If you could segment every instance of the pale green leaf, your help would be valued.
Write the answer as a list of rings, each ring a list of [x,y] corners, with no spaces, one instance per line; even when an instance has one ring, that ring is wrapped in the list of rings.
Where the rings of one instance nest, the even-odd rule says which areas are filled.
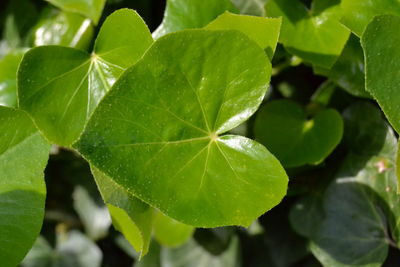
[[[232,2],[235,6],[240,12],[242,14],[258,16],[264,17],[265,15],[265,11],[264,6],[267,0],[231,0]]]
[[[35,48],[26,53],[19,69],[18,77],[19,105],[32,116],[37,126],[50,141],[63,146],[69,146],[81,133],[87,121],[102,98],[125,69],[134,64],[153,42],[150,33],[145,24],[138,14],[131,10],[123,9],[115,12],[107,18],[100,31],[95,44],[94,52],[90,54],[76,49],[57,46],[45,46]]]
[[[74,145],[93,166],[99,169],[123,187],[168,216],[189,225],[208,227],[227,225],[249,225],[253,220],[279,203],[286,191],[287,177],[280,163],[260,144],[244,137],[223,134],[248,119],[258,108],[267,89],[271,70],[267,57],[262,49],[242,33],[235,31],[186,30],[160,38],[137,64],[125,72],[96,110],[80,140]]]
[[[41,136],[33,124],[31,120],[24,112],[5,107],[0,107],[0,129],[1,135],[0,146],[0,253],[1,265],[5,267],[15,267],[23,258],[33,244],[40,231],[44,215],[44,211],[46,191],[43,172],[47,162],[50,146]]]
[[[157,212],[155,217],[153,229],[154,237],[161,245],[169,247],[174,247],[179,246],[183,244],[190,239],[195,229],[194,227],[181,223],[165,215],[160,212]]]
[[[248,36],[249,38],[253,40],[265,50],[271,61],[278,41],[280,31],[281,23],[281,18],[265,18],[250,16],[242,15],[238,15],[227,12],[225,12],[205,27],[206,29],[217,30],[237,30],[242,32]]]

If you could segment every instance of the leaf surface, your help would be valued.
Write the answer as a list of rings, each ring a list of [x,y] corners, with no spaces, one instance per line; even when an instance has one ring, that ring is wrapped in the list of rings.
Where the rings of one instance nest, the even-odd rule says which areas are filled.
[[[233,4],[228,0],[193,0],[189,1],[185,0],[168,0],[167,2],[163,20],[161,24],[153,33],[153,37],[156,39],[166,34],[186,29],[201,28],[205,26],[220,15],[226,11],[235,11]]]
[[[282,29],[280,37],[280,41],[289,52],[318,67],[330,68],[340,54],[349,36],[350,31],[341,24],[338,20],[340,17],[340,8],[335,0],[314,0],[310,10],[299,0],[271,0],[266,3],[266,15],[272,17],[277,17],[282,16]]]
[[[33,118],[36,124],[48,140],[59,145],[68,146],[77,139],[94,110],[101,99],[114,83],[124,70],[136,62],[153,42],[150,33],[145,24],[138,14],[131,10],[123,9],[115,12],[107,18],[100,31],[95,44],[94,52],[90,54],[76,49],[57,46],[47,46],[35,48],[26,53],[19,68],[18,79],[19,101],[20,107],[29,113]]]
[[[272,60],[273,55],[275,51],[279,36],[281,24],[281,18],[265,18],[250,16],[242,15],[238,15],[227,12],[225,12],[210,23],[205,27],[206,29],[217,30],[237,30],[242,32],[246,34],[249,38],[253,40],[265,50],[270,60]]]
[[[0,105],[5,106],[12,107],[16,107],[17,103],[17,73],[18,67],[26,50],[22,49],[17,49],[19,50],[14,50],[9,53],[0,59]]]
[[[94,24],[97,24],[101,16],[106,0],[45,0],[65,11],[67,11],[77,13],[89,18],[93,21]]]
[[[307,114],[302,106],[290,100],[276,100],[265,105],[258,113],[255,124],[255,133],[256,139],[266,146],[281,161],[284,166],[289,167],[300,166],[306,164],[317,164],[323,161],[333,150],[339,143],[342,137],[343,131],[343,122],[339,113],[333,109],[326,109],[319,112],[311,119],[307,119]]]
[[[74,13],[68,12],[55,12],[51,10],[48,15],[37,24],[35,28],[34,39],[34,46],[53,45],[67,46],[85,50],[88,48],[92,40],[94,28],[90,20]]]
[[[247,138],[233,135],[220,135],[242,123],[257,110],[267,89],[271,68],[267,57],[261,48],[242,33],[235,31],[187,30],[160,38],[148,51],[140,61],[123,75],[97,109],[80,139],[74,146],[93,165],[136,196],[155,207],[168,216],[189,225],[208,227],[237,224],[248,225],[256,218],[280,202],[286,191],[287,177],[279,162],[261,145]]]
[[[400,49],[396,46],[400,41],[400,37],[397,32],[400,26],[400,17],[389,15],[382,15],[374,18],[365,31],[362,37],[362,45],[365,53],[366,75],[366,90],[375,98],[391,124],[398,133],[400,130],[400,96],[397,92],[400,81],[400,76],[397,74],[400,69]]]
[[[0,130],[2,138],[0,140],[0,215],[0,255],[2,267],[14,267],[20,262],[33,244],[40,231],[43,222],[46,191],[43,172],[47,162],[50,147],[42,137],[35,127],[30,119],[24,112],[5,107],[0,107]]]
[[[341,0],[341,8],[343,12],[343,16],[340,21],[347,27],[353,31],[356,35],[361,36],[369,22],[376,16],[385,14],[400,15],[400,5],[399,1],[393,0],[373,0],[369,1],[359,0]]]
[[[244,14],[249,15],[265,17],[265,10],[264,6],[267,0],[232,0],[232,2],[235,6],[240,12],[240,14]]]

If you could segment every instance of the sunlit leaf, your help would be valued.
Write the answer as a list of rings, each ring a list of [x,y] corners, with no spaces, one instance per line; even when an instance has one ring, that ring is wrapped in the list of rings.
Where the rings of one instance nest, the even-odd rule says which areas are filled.
[[[208,227],[227,225],[248,225],[256,218],[280,202],[286,191],[287,177],[279,162],[260,144],[244,137],[223,134],[243,122],[257,110],[267,89],[271,68],[268,58],[260,47],[239,31],[186,30],[160,38],[137,64],[125,72],[96,110],[80,140],[74,145],[91,164],[103,172],[124,188],[170,217],[189,225]]]
[[[47,1],[63,10],[80,14],[89,18],[93,21],[94,24],[97,24],[99,20],[103,10],[106,0],[45,0]]]

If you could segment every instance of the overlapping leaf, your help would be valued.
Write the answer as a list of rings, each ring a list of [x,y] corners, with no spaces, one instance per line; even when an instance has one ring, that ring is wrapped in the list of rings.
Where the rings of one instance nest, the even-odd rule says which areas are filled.
[[[330,68],[340,54],[349,36],[350,31],[339,22],[341,16],[340,12],[340,8],[336,0],[314,0],[310,10],[299,0],[271,0],[266,2],[266,12],[267,16],[277,17],[282,16],[282,29],[280,37],[280,41],[289,52],[319,67]]]
[[[101,194],[104,201],[107,205],[113,221],[113,225],[122,233],[129,242],[141,256],[147,254],[149,247],[153,222],[153,216],[154,210],[146,204],[135,197],[100,171],[92,167],[92,171]]]
[[[201,28],[205,26],[218,16],[226,11],[235,11],[233,4],[228,0],[193,0],[189,1],[185,0],[168,0],[167,3],[163,21],[153,34],[153,38],[158,38],[166,34],[186,29]]]
[[[400,130],[400,94],[398,94],[398,86],[400,82],[400,77],[397,72],[400,70],[400,50],[398,46],[400,39],[398,32],[400,25],[400,17],[389,15],[382,15],[374,18],[372,22],[367,27],[362,37],[362,45],[365,53],[366,75],[366,90],[375,98],[388,119],[398,133]]]
[[[24,57],[20,67],[18,75],[19,105],[31,115],[39,128],[50,141],[62,145],[67,146],[77,139],[96,106],[105,94],[124,70],[135,63],[153,42],[150,33],[145,24],[138,14],[132,10],[122,9],[109,16],[102,27],[96,41],[93,54],[89,54],[80,50],[57,46],[45,46],[32,49]]]
[[[267,0],[232,0],[232,2],[235,6],[240,12],[242,14],[258,16],[260,16],[264,17],[265,15],[265,11],[264,6]]]
[[[311,119],[307,119],[307,114],[302,106],[290,100],[276,100],[265,105],[258,114],[255,124],[255,133],[256,139],[266,146],[281,161],[284,166],[289,167],[300,166],[306,164],[318,164],[326,158],[340,142],[343,132],[343,123],[340,115],[335,109],[326,109],[319,112]]]
[[[94,28],[90,20],[85,18],[78,14],[67,12],[61,12],[50,10],[44,19],[43,19],[35,26],[34,41],[34,46],[51,45],[58,45],[72,47],[86,50],[90,44],[93,36]]]
[[[244,33],[250,38],[258,43],[266,52],[270,60],[272,60],[278,40],[281,26],[281,18],[264,18],[251,16],[239,15],[234,14],[227,12],[225,12],[205,27],[206,29],[217,30],[236,30],[240,31]]]
[[[190,225],[208,227],[223,225],[248,225],[256,218],[277,204],[286,192],[287,177],[279,162],[261,145],[244,137],[222,134],[243,122],[256,111],[267,89],[271,67],[263,50],[254,42],[238,31],[187,30],[165,36],[155,43],[141,60],[124,74],[96,110],[80,140],[74,145],[91,164],[138,197],[174,219]]]
[[[89,18],[93,21],[94,24],[97,24],[101,16],[106,0],[45,0],[47,1],[63,10],[80,14]]]
[[[5,267],[14,267],[20,262],[33,244],[40,231],[43,220],[46,190],[44,182],[43,172],[46,164],[50,147],[42,137],[35,127],[30,119],[24,112],[5,107],[0,107],[0,129],[1,135],[0,146],[0,251],[1,265]]]

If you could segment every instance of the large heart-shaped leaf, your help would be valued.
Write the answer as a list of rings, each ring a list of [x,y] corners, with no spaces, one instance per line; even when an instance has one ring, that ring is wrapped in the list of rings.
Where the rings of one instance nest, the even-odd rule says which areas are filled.
[[[153,38],[158,38],[166,34],[186,29],[197,28],[201,28],[205,26],[219,15],[227,11],[235,11],[233,4],[228,0],[193,0],[189,1],[185,0],[168,0],[167,3],[163,21],[153,34]]]
[[[10,52],[2,58],[0,60],[0,105],[14,107],[17,105],[17,73],[18,67],[26,50],[24,49],[19,49]]]
[[[353,32],[357,35],[361,36],[369,22],[376,16],[381,15],[387,14],[400,15],[400,2],[395,0],[371,0],[367,1],[363,0],[341,0],[341,7],[343,16],[340,21]]]
[[[335,109],[329,109],[323,110],[317,113],[314,118],[308,119],[305,110],[301,105],[289,100],[276,100],[265,105],[260,111],[257,116],[255,124],[255,133],[256,139],[266,146],[282,163],[285,167],[294,167],[306,164],[318,164],[326,158],[340,142],[343,132],[343,123],[340,115]]]
[[[153,42],[150,33],[145,24],[138,14],[132,10],[122,9],[109,16],[102,27],[95,43],[94,53],[90,54],[76,49],[57,46],[47,46],[35,48],[26,53],[19,68],[18,79],[19,105],[32,116],[36,124],[48,140],[61,145],[68,146],[77,139],[96,106],[105,94],[124,70],[135,63]]]
[[[350,31],[339,22],[340,16],[340,8],[336,0],[314,0],[311,9],[307,9],[305,5],[299,0],[269,0],[266,5],[266,12],[267,16],[277,17],[282,16],[283,20],[280,41],[289,52],[317,66],[325,68],[330,68],[340,54],[349,36]]]
[[[93,21],[94,24],[97,24],[101,16],[106,0],[45,0],[47,1],[63,10],[80,14],[89,18]]]
[[[138,199],[103,173],[92,166],[92,171],[98,187],[104,201],[106,203],[112,218],[114,227],[121,232],[135,249],[137,251],[141,253],[141,256],[145,255],[148,251],[151,238],[151,234],[153,217],[153,209]]]
[[[248,225],[256,218],[280,202],[286,190],[287,177],[279,162],[261,145],[244,137],[222,134],[242,123],[257,110],[267,89],[271,70],[271,66],[263,50],[246,36],[238,31],[187,30],[161,37],[139,62],[122,76],[95,112],[80,140],[74,145],[92,164],[130,192],[174,219],[190,225],[208,227],[224,225]]]
[[[81,49],[86,50],[90,44],[93,36],[94,28],[90,20],[81,16],[81,15],[69,12],[61,12],[50,9],[44,17],[35,27],[34,40],[34,46],[51,45],[58,45],[78,48]]]
[[[43,172],[47,162],[50,147],[42,137],[33,124],[31,120],[24,112],[5,107],[0,107],[0,131],[1,133],[0,146],[0,251],[1,265],[5,267],[14,267],[20,262],[33,244],[40,231],[43,220],[46,190],[44,181]]]
[[[400,95],[398,91],[400,80],[398,73],[400,69],[400,50],[397,45],[400,41],[399,31],[400,23],[400,17],[388,15],[382,15],[374,18],[372,22],[367,27],[362,37],[362,45],[365,53],[366,75],[366,90],[375,98],[390,122],[398,133],[400,130]]]
[[[206,29],[217,30],[236,30],[240,31],[244,33],[253,40],[257,42],[266,52],[270,60],[272,60],[278,40],[280,31],[281,23],[281,18],[264,18],[251,16],[239,15],[234,14],[227,12],[225,12],[205,27]]]

